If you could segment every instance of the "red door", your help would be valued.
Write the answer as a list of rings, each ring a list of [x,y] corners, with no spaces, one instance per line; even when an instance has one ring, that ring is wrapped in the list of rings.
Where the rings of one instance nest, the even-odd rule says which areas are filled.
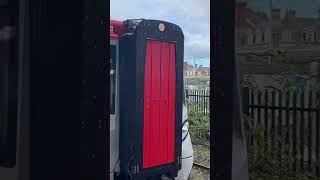
[[[147,45],[145,70],[144,95],[144,131],[143,154],[143,167],[148,168],[165,164],[174,163],[175,145],[175,134],[176,90],[176,72],[175,67],[176,53],[175,55],[176,47],[175,43],[150,40],[148,40]]]

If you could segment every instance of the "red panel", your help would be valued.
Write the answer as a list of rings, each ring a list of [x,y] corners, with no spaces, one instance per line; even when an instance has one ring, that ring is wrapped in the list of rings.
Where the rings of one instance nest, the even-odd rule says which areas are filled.
[[[144,106],[144,127],[143,158],[143,167],[146,168],[157,166],[174,162],[175,146],[174,148],[175,138],[175,97],[176,93],[175,64],[175,44],[172,43],[148,40],[147,43],[147,48],[145,69]]]
[[[151,43],[148,43],[147,46],[146,58],[145,73],[145,78],[144,97],[144,141],[143,152],[144,150],[143,157],[143,167],[149,167],[150,165],[150,146],[151,140],[150,136],[151,127],[150,129],[151,123],[150,124],[151,116],[151,75],[151,62],[152,47]]]
[[[165,42],[162,42],[161,53],[161,96],[160,117],[161,121],[160,126],[160,144],[159,144],[161,148],[160,151],[160,156],[159,156],[161,164],[167,163],[168,155],[168,150],[167,152],[168,146],[168,105],[169,85],[169,43]]]
[[[168,120],[169,118],[168,131],[169,129],[168,136],[168,161],[170,162],[174,162],[175,140],[175,123],[176,115],[175,117],[176,109],[176,68],[175,70],[176,64],[176,49],[175,44],[171,43],[170,42],[170,46],[169,73],[169,115]]]
[[[151,158],[150,156],[151,165],[155,165],[159,164],[159,160],[158,156],[160,155],[159,145],[160,135],[160,131],[159,127],[160,121],[160,72],[160,66],[161,58],[160,60],[161,46],[161,42],[157,41],[153,41],[152,44],[152,77],[151,98],[152,103],[151,110],[151,128],[152,132],[151,134],[152,138],[151,145]]]

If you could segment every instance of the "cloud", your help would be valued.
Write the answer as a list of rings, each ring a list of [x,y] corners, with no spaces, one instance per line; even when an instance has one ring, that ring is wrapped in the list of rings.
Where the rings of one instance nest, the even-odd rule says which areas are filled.
[[[204,35],[199,33],[191,33],[186,31],[184,32],[185,40],[185,58],[188,59],[196,58],[200,57],[209,58],[210,56],[210,37]]]
[[[156,19],[162,20],[174,23],[180,26],[184,32],[185,38],[185,58],[202,57],[210,57],[210,0],[154,0],[150,1],[140,0],[111,0],[110,5],[110,15],[112,19],[122,20],[135,18]]]

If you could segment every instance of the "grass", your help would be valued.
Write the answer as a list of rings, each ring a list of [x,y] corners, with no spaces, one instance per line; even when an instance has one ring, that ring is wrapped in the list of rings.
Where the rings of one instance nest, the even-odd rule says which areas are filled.
[[[193,103],[189,103],[188,115],[189,119],[189,132],[191,136],[192,141],[198,141],[207,142],[204,144],[209,144],[207,137],[208,130],[210,129],[210,124],[209,115],[205,116],[196,112],[196,107]],[[193,148],[194,162],[206,166],[210,167],[210,146],[202,145],[195,145],[194,143]],[[193,167],[190,178],[192,180],[206,180],[210,179],[210,175],[208,171],[195,167]]]
[[[194,162],[209,167],[210,165],[210,148],[209,146],[201,145],[193,145],[194,155]],[[210,175],[208,171],[195,167],[193,167],[190,179],[193,180],[208,180],[210,177]]]
[[[191,174],[190,179],[193,180],[206,180],[210,179],[210,174],[201,170],[197,168],[193,168]]]
[[[210,166],[210,148],[209,146],[197,145],[193,145],[194,155],[194,162],[195,162],[208,167]]]
[[[249,180],[315,180],[320,178],[316,176],[313,170],[296,171],[293,167],[294,158],[299,162],[299,157],[296,157],[291,151],[287,153],[282,152],[279,150],[275,149],[274,154],[267,153],[263,144],[265,144],[264,136],[263,134],[264,130],[260,128],[253,128],[250,125],[249,118],[243,118],[247,120],[245,120],[244,128],[247,136],[254,137],[254,143],[252,144],[247,143],[248,147],[249,178]],[[189,104],[189,130],[192,140],[203,141],[207,142],[207,133],[210,128],[209,116],[206,116],[196,113],[194,104]],[[209,166],[210,164],[210,153],[209,146],[199,145],[193,145],[194,153],[194,162],[198,163],[202,165]],[[210,176],[208,172],[194,167],[192,171],[190,179],[195,180],[207,180]],[[283,145],[282,148],[286,149],[286,142],[282,139],[276,139],[277,144],[279,143]],[[278,159],[280,152],[282,155],[282,160]]]
[[[309,169],[302,170],[298,169],[297,172],[293,162],[299,162],[301,157],[298,156],[293,153],[292,150],[285,152],[284,153],[284,149],[290,149],[290,144],[286,143],[285,139],[281,138],[275,138],[276,144],[281,144],[282,148],[280,150],[279,146],[275,146],[273,151],[270,151],[270,149],[266,149],[265,146],[269,141],[265,141],[264,134],[264,129],[260,127],[248,128],[249,127],[254,127],[249,125],[245,127],[246,137],[254,137],[253,142],[247,144],[248,150],[249,174],[249,179],[252,180],[313,180],[320,179],[320,177],[317,177],[314,171]],[[274,136],[270,132],[269,137]],[[246,117],[245,120],[251,120]]]
[[[189,119],[189,131],[192,139],[195,140],[204,140],[207,138],[207,134],[210,129],[210,120],[209,115],[204,115],[200,113],[197,113],[196,109],[196,105],[189,103],[188,115]]]

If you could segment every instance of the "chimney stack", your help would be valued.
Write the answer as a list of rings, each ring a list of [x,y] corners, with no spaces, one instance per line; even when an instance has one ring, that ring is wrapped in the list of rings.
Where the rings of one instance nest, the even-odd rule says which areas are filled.
[[[296,10],[291,9],[287,9],[289,10],[286,10],[286,15],[285,13],[286,18],[293,19],[296,17]]]

